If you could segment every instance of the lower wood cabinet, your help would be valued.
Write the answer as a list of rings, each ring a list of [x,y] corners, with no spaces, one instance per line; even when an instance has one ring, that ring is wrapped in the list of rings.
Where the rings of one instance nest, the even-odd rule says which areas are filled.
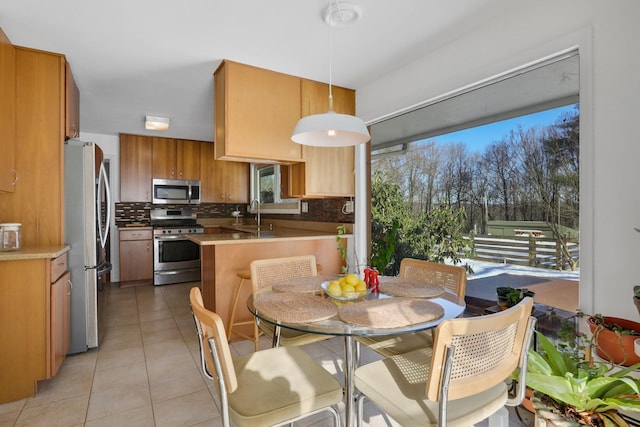
[[[35,396],[37,389],[37,382],[55,376],[65,358],[70,342],[70,314],[71,278],[67,268],[67,256],[66,252],[52,258],[48,247],[46,253],[41,255],[31,251],[26,259],[0,260],[0,340],[2,347],[0,354],[0,404]]]
[[[65,358],[70,346],[70,320],[71,298],[72,285],[70,272],[66,272],[57,280],[51,284],[51,364],[51,376],[55,376]]]
[[[120,278],[121,286],[127,286],[149,284],[153,282],[153,236],[151,227],[138,227],[129,229],[119,229],[120,245]]]

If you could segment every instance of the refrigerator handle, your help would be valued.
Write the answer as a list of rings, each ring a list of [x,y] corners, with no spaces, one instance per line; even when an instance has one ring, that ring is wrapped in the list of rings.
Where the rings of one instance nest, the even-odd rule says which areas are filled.
[[[99,226],[98,226],[100,237],[101,246],[104,248],[106,244],[109,229],[110,225],[111,211],[111,204],[110,189],[109,184],[107,178],[106,171],[104,167],[104,163],[101,163],[100,168],[98,183],[98,193],[96,199],[97,211],[100,215],[101,211],[101,198],[102,190],[101,188],[104,182],[106,198],[106,218],[104,230],[102,226],[102,221],[99,221]]]

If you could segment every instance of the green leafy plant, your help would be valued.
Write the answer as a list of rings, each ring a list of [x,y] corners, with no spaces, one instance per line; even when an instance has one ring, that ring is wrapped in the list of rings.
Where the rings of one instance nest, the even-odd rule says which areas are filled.
[[[540,353],[530,350],[527,367],[526,385],[534,391],[534,406],[538,410],[544,410],[582,425],[595,426],[629,426],[617,411],[640,412],[640,381],[632,378],[629,374],[640,367],[640,363],[614,372],[606,363],[595,363],[591,360],[587,360],[582,352],[566,352],[552,343],[547,337],[537,332],[538,342],[541,349]]]
[[[634,297],[640,298],[640,285],[635,285],[633,289],[634,295]]]
[[[344,243],[344,235],[347,234],[347,229],[345,225],[338,225],[337,228],[337,234],[336,238],[337,244],[337,248],[340,253],[343,264],[341,267],[341,272],[345,274],[348,270],[347,255],[347,249]]]
[[[497,287],[496,291],[498,299],[498,303],[503,309],[506,308],[512,307],[518,304],[523,298],[528,296],[533,298],[536,294],[534,292],[527,289],[518,289],[511,287]]]

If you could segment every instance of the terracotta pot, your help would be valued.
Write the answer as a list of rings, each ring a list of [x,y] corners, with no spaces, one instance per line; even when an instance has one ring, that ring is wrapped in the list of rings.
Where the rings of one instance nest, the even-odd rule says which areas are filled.
[[[589,317],[588,323],[592,333],[596,336],[596,353],[602,358],[613,363],[625,366],[629,366],[640,362],[640,357],[634,353],[634,341],[640,336],[634,335],[619,335],[612,331],[598,327],[595,322],[593,317]],[[603,316],[605,323],[614,323],[625,329],[628,329],[640,332],[640,323],[634,322],[626,319]]]

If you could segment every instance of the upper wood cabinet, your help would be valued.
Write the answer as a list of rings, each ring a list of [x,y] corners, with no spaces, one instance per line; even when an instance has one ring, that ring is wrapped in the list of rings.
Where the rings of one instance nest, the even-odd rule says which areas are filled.
[[[215,155],[216,159],[243,161],[268,161],[297,162],[302,160],[302,150],[300,145],[291,141],[291,134],[300,116],[300,78],[225,60],[214,73],[214,103]]]
[[[201,175],[200,152],[200,142],[196,141],[154,137],[153,140],[153,167],[152,178],[177,179],[199,180]]]
[[[153,143],[152,138],[141,136],[124,134],[120,134],[120,200],[123,202],[151,202],[152,198],[151,192],[153,163],[152,164]]]
[[[243,162],[223,161],[214,159],[214,148],[215,144],[202,142],[201,145],[201,163],[202,167],[201,174],[201,201],[204,203],[233,203],[244,204],[249,202],[249,164]]]
[[[9,192],[14,192],[16,187],[17,172],[15,163],[16,157],[16,116],[15,112],[16,108],[16,50],[4,32],[0,28],[0,92],[3,94],[0,97],[0,152],[3,152],[0,156],[0,191]]]
[[[65,88],[66,92],[65,101],[65,118],[66,116],[65,125],[65,138],[78,138],[80,131],[80,94],[72,73],[70,64],[67,61],[66,65],[65,78]]]
[[[22,223],[22,246],[44,246],[64,243],[64,209],[63,205],[64,165],[64,117],[65,59],[63,55],[15,46],[15,55],[16,107],[15,114],[16,150],[15,165],[18,175],[14,193],[0,193],[0,203],[3,221]],[[0,152],[0,157],[4,157],[4,152]]]
[[[354,147],[341,147],[333,148],[302,146],[303,158],[305,162],[291,165],[289,172],[289,193],[295,197],[355,196]],[[323,83],[301,79],[301,104],[302,116],[325,113],[329,109],[328,100],[329,90],[328,85]],[[333,103],[335,113],[355,115],[355,90],[332,86]]]

